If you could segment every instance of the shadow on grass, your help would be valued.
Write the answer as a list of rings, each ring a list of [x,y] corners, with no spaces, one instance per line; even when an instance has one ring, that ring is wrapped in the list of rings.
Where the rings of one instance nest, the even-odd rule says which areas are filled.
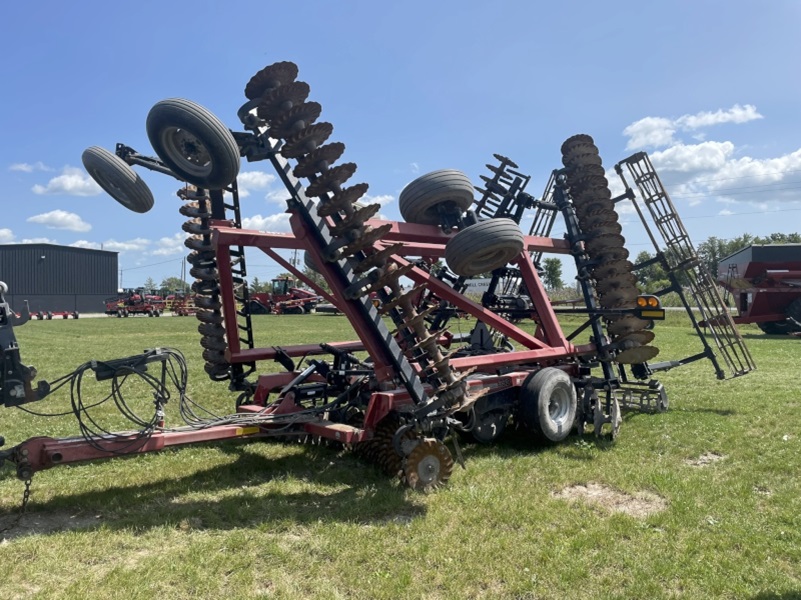
[[[481,457],[492,456],[504,459],[510,459],[523,456],[530,456],[542,453],[558,452],[562,456],[569,459],[587,461],[594,460],[593,454],[587,452],[588,449],[597,449],[601,451],[607,451],[615,446],[608,433],[597,439],[591,431],[580,436],[573,432],[562,442],[552,442],[535,437],[524,428],[510,426],[494,444],[483,444],[472,442],[460,441],[465,459],[469,461],[472,457]]]
[[[78,529],[141,530],[165,526],[188,530],[251,528],[255,527],[279,530],[322,522],[382,523],[405,522],[425,514],[425,506],[408,501],[405,488],[375,468],[350,455],[339,455],[326,448],[304,447],[301,453],[275,458],[268,458],[250,451],[244,446],[223,444],[224,452],[237,455],[234,462],[216,466],[174,479],[169,478],[57,496],[44,502],[36,502],[36,479],[34,481],[32,502],[21,521],[1,536],[7,539]],[[14,523],[19,509],[13,508],[0,513],[0,529]],[[132,457],[116,460],[136,460]]]
[[[754,596],[750,597],[750,600],[801,600],[801,591],[795,590],[781,593],[767,592],[761,592]]]

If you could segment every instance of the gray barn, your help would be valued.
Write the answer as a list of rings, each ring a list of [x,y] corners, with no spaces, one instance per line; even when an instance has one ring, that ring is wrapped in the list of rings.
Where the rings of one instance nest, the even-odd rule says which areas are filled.
[[[116,294],[118,288],[117,281],[118,257],[116,252],[37,243],[33,244],[0,244],[0,281],[4,281],[9,287],[7,298],[16,313],[22,310],[24,299],[29,301],[31,312],[39,311],[92,313],[103,312],[105,299]]]

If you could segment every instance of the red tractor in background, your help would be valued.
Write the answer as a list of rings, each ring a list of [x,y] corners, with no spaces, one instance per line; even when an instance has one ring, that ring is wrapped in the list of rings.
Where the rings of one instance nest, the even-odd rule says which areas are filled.
[[[323,299],[312,291],[299,287],[297,281],[290,277],[279,277],[271,280],[271,292],[252,292],[249,296],[248,310],[249,314],[302,314],[314,312],[318,303]]]
[[[160,295],[141,289],[130,289],[121,291],[118,295],[105,300],[105,314],[118,317],[139,316],[158,317],[163,313],[165,308],[165,301]]]
[[[722,259],[718,263],[718,282],[734,297],[738,313],[733,321],[738,324],[755,323],[764,333],[776,335],[789,334],[801,334],[801,244],[750,245]]]

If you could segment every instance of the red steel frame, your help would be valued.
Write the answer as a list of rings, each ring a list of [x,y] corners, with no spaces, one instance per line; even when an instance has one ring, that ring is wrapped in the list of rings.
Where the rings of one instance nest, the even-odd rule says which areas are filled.
[[[530,257],[531,252],[570,254],[568,241],[525,235],[524,249],[515,261],[533,301],[532,316],[536,317],[536,330],[533,335],[457,292],[422,269],[415,267],[406,276],[417,284],[424,284],[439,297],[498,331],[524,349],[516,351],[451,359],[449,364],[456,372],[473,368],[483,375],[468,380],[468,387],[475,392],[485,388],[493,391],[520,386],[531,373],[531,365],[553,365],[571,371],[576,366],[563,363],[566,357],[595,354],[595,344],[576,346],[566,339]],[[242,348],[239,338],[229,247],[240,246],[258,248],[339,308],[352,322],[361,340],[346,342],[334,342],[329,345],[347,352],[367,351],[372,358],[379,381],[393,378],[392,369],[381,361],[383,345],[359,327],[359,319],[350,303],[338,301],[344,285],[336,279],[317,246],[309,241],[300,216],[293,212],[289,218],[294,234],[270,233],[235,228],[225,221],[214,222],[212,239],[216,247],[225,327],[228,333],[227,359],[232,365],[274,359],[279,351],[272,347]],[[200,430],[189,428],[156,432],[141,441],[135,435],[96,440],[91,443],[82,438],[57,439],[44,437],[32,438],[24,443],[26,466],[31,473],[57,465],[118,455],[158,451],[165,447],[241,437],[258,437],[276,435],[271,430],[284,426],[268,424],[259,426],[222,425]],[[363,429],[317,419],[301,423],[306,432],[348,443],[363,441],[372,437],[374,426],[392,410],[413,402],[407,389],[373,392],[368,405]],[[444,256],[446,243],[453,236],[434,226],[394,222],[381,244],[403,243],[403,247],[393,259],[401,266],[408,264],[406,257],[424,257],[433,261]],[[268,394],[284,388],[298,373],[286,372],[259,376],[253,404],[238,407],[238,413],[288,415],[304,410],[295,404],[291,392],[266,408]],[[275,251],[285,249],[307,250],[335,292],[328,294]],[[279,349],[292,357],[325,354],[318,343],[285,347]],[[501,375],[497,374],[498,367],[530,365]],[[370,221],[373,226],[385,225],[387,221]],[[446,335],[441,341],[446,346],[450,339]],[[321,380],[316,374],[310,381]]]

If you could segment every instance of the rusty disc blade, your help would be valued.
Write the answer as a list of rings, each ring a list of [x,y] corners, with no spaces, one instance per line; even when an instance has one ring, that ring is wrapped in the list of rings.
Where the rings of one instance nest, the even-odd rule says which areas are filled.
[[[322,108],[320,104],[316,102],[304,102],[294,106],[287,111],[282,113],[273,120],[268,131],[269,136],[276,139],[283,139],[289,137],[298,131],[314,123],[320,115]]]
[[[597,265],[592,271],[592,275],[597,281],[601,281],[606,278],[631,273],[633,269],[633,266],[631,262],[627,260],[616,260]]]
[[[645,329],[649,322],[630,315],[625,315],[621,317],[611,319],[607,326],[607,330],[613,337],[618,336],[624,336],[631,333]]]
[[[246,86],[244,92],[246,97],[250,100],[260,99],[264,92],[280,85],[286,85],[294,81],[298,74],[298,67],[294,63],[287,61],[271,64],[258,72],[252,77]]]
[[[625,243],[625,238],[619,234],[604,234],[585,241],[585,244],[589,252],[592,254],[601,252],[605,248],[614,248],[623,247]]]
[[[589,238],[593,239],[602,235],[620,235],[622,231],[622,226],[618,222],[607,218],[602,221],[597,219],[590,225],[584,226],[582,223],[582,229]]]
[[[272,120],[278,117],[293,106],[301,103],[305,101],[309,94],[310,88],[307,83],[295,81],[286,85],[282,85],[266,92],[263,96],[257,110],[257,115],[261,118],[267,120]]]
[[[655,334],[651,331],[643,329],[639,331],[635,331],[620,337],[614,340],[616,344],[626,344],[630,343],[640,345],[644,345],[649,343],[655,339]]]
[[[286,140],[280,151],[285,158],[299,158],[303,155],[311,152],[323,144],[324,144],[333,131],[333,125],[327,122],[322,122],[307,127]]]
[[[598,279],[596,286],[596,290],[601,294],[606,294],[617,290],[626,289],[633,289],[637,292],[637,277],[632,273],[625,273],[617,275],[613,275],[602,279]]]
[[[616,355],[615,361],[622,364],[637,364],[646,362],[657,356],[659,353],[659,348],[652,346],[638,346],[640,347],[630,348]]]
[[[346,181],[355,173],[357,166],[355,163],[344,163],[327,170],[320,174],[306,189],[306,195],[310,197],[320,197],[329,192],[339,190],[342,184]]]
[[[299,160],[293,171],[295,177],[308,177],[324,170],[341,157],[345,149],[345,144],[338,142],[333,142],[319,147]]]

